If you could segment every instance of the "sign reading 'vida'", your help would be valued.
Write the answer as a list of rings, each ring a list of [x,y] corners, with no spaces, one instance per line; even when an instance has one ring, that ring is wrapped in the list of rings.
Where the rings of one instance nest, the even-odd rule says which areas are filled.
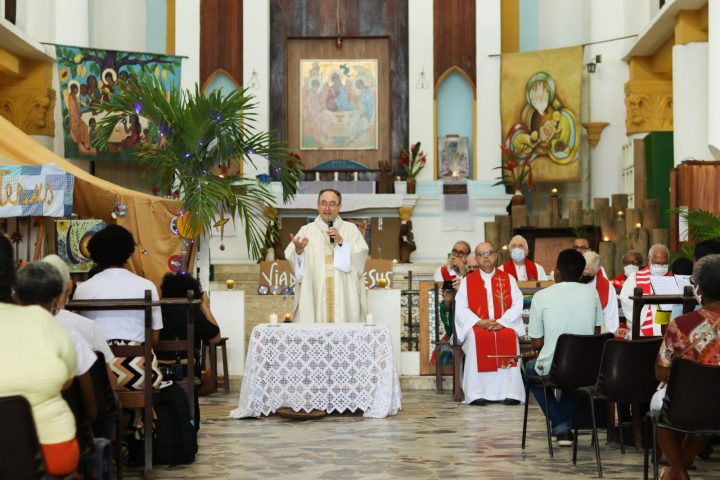
[[[271,292],[275,286],[279,292],[286,286],[294,287],[295,283],[295,278],[293,274],[288,261],[284,260],[266,261],[260,263],[260,267],[259,284],[268,286]],[[363,274],[364,283],[367,288],[372,288],[379,287],[380,280],[383,279],[387,282],[386,288],[392,288],[393,262],[390,260],[385,260],[367,259],[365,266],[365,270]]]

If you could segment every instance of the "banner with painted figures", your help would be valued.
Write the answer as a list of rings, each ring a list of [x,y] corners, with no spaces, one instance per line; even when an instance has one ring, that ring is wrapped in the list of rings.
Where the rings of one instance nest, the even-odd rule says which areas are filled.
[[[56,217],[71,217],[74,183],[74,177],[55,165],[31,166],[7,165],[0,167],[0,218],[37,216]]]
[[[96,107],[100,102],[109,100],[123,82],[132,82],[144,75],[153,75],[163,83],[167,93],[180,87],[181,58],[176,56],[122,51],[91,49],[58,45],[56,51],[64,135],[65,157],[75,159],[125,161],[134,161],[133,150],[141,143],[161,144],[161,136],[157,130],[150,127],[147,120],[138,114],[130,115],[117,124],[106,149],[99,152],[91,143],[94,130],[104,114]]]

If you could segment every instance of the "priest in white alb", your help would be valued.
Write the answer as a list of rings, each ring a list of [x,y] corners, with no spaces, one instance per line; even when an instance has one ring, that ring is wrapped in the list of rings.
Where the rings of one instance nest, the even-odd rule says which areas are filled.
[[[480,268],[462,279],[456,298],[455,332],[465,354],[465,362],[462,383],[466,404],[484,405],[489,401],[502,401],[509,406],[524,402],[525,392],[519,365],[515,356],[519,354],[518,336],[524,335],[525,329],[521,316],[523,301],[522,294],[515,280],[511,275],[496,268],[497,252],[492,244],[485,242],[476,246],[475,253]]]
[[[343,220],[339,215],[342,199],[340,192],[332,189],[327,189],[320,192],[317,205],[318,215],[313,222],[302,227],[296,235],[291,235],[291,241],[284,253],[295,275],[293,321],[299,323],[344,323],[363,322],[367,311],[365,286],[362,280],[367,256],[369,250],[362,234],[355,224]]]

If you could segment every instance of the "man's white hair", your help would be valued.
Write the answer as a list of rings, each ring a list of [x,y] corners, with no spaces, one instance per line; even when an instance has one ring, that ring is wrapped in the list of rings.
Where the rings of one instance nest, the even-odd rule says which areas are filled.
[[[653,253],[657,250],[663,250],[667,254],[669,259],[670,253],[668,248],[665,244],[656,243],[651,246],[648,253],[648,257],[649,263]]]
[[[583,255],[584,259],[585,257],[586,265],[584,270],[584,274],[595,276],[600,268],[600,264],[601,258],[599,254],[595,252],[591,251],[586,251]]]
[[[519,235],[516,235],[511,238],[510,243],[511,244],[517,241],[523,244],[525,250],[528,251],[529,249],[527,241],[523,236]]]
[[[62,258],[55,254],[51,254],[44,257],[41,261],[50,264],[56,268],[59,272],[63,280],[66,290],[69,278],[70,280],[70,272],[68,266]],[[67,291],[63,292],[67,294]]]

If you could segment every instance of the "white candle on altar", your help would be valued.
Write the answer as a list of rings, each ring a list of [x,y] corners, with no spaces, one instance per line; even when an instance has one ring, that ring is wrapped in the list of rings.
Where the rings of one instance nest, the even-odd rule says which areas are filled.
[[[366,324],[370,325],[374,325],[375,324],[374,320],[374,316],[372,313],[368,313],[367,315],[366,313]]]
[[[339,172],[335,171],[337,172],[334,172],[334,180],[336,183],[339,179]]]
[[[320,174],[319,172],[315,172],[315,181],[320,181]]]
[[[359,176],[357,171],[353,173],[353,175],[354,181],[358,181]]]
[[[269,317],[270,319],[270,323],[273,324],[277,324],[278,322],[278,315],[275,313],[271,313]]]

